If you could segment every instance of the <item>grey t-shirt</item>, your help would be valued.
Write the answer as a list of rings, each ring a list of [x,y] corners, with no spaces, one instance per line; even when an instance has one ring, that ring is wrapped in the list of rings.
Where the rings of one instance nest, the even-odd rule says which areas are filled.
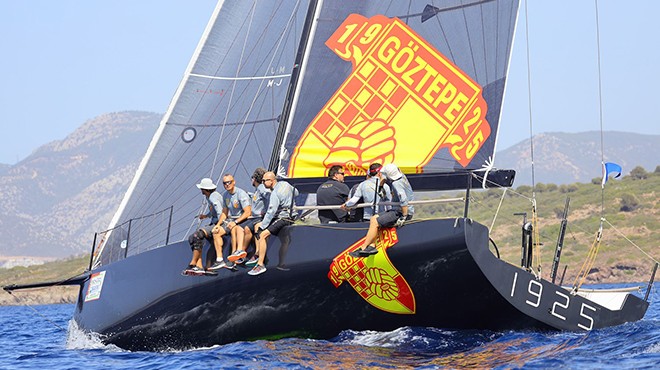
[[[228,219],[237,219],[242,215],[244,207],[251,206],[250,198],[247,192],[235,186],[234,190],[234,194],[231,194],[227,191],[222,195],[224,208],[228,208]]]

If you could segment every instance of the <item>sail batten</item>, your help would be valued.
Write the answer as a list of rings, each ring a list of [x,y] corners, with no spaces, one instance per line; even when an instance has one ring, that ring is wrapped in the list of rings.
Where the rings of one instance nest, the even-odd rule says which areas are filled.
[[[291,74],[268,75],[262,76],[238,77],[216,76],[212,76],[197,74],[190,74],[190,76],[210,79],[215,80],[264,80],[269,79],[286,78],[291,77]]]

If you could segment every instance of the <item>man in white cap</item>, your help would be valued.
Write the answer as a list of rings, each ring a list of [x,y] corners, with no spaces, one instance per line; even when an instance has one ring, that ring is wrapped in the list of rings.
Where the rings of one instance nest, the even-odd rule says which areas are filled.
[[[215,236],[213,230],[219,219],[219,210],[222,210],[222,195],[216,191],[217,187],[210,178],[203,178],[196,186],[200,189],[202,194],[206,197],[208,206],[208,211],[198,216],[199,219],[203,219],[210,218],[211,222],[207,225],[201,227],[189,236],[189,242],[193,251],[192,259],[188,267],[184,272],[188,274],[204,274],[205,270],[203,266],[201,257],[204,240],[208,240],[213,245]]]
[[[399,169],[395,164],[387,164],[381,168],[377,175],[381,181],[386,181],[390,186],[392,193],[392,202],[400,202],[389,210],[383,213],[375,214],[370,220],[369,228],[362,247],[348,254],[355,258],[366,257],[378,253],[374,244],[379,227],[402,227],[405,221],[412,219],[414,211],[414,206],[407,204],[414,199],[414,195],[413,190],[405,175]]]

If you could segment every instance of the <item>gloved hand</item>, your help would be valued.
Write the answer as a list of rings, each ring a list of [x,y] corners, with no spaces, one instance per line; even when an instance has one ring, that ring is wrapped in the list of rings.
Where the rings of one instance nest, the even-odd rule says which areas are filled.
[[[396,227],[403,227],[405,220],[406,222],[406,217],[402,216],[398,218],[396,222]]]
[[[261,234],[263,230],[262,228],[258,228],[255,234],[254,235],[255,240],[259,240],[260,238],[260,234]]]

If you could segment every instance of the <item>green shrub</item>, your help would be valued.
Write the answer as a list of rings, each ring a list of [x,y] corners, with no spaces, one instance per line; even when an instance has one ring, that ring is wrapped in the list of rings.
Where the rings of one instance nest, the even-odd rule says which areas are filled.
[[[640,180],[648,178],[648,174],[646,170],[642,167],[638,166],[632,169],[630,173],[631,178],[635,180]]]
[[[620,203],[621,204],[620,211],[625,212],[631,212],[638,208],[639,208],[639,202],[636,196],[632,194],[627,193],[623,194],[622,194],[621,198]]]

